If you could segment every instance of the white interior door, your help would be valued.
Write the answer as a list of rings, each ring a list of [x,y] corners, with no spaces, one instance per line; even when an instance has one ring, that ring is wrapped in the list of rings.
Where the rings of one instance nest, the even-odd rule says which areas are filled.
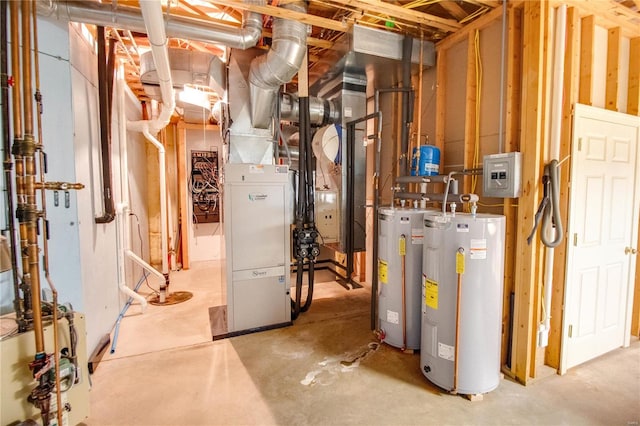
[[[566,279],[561,372],[619,347],[629,345],[631,311],[636,257],[627,253],[637,239],[638,209],[638,140],[640,118],[597,108],[576,104],[574,114],[571,182]]]

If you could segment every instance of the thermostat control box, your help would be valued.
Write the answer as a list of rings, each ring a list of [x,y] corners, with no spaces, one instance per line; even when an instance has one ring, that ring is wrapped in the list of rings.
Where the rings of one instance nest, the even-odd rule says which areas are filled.
[[[485,156],[483,160],[483,194],[485,197],[508,198],[519,198],[521,191],[521,174],[522,156],[520,152],[511,152],[507,153],[495,154]]]

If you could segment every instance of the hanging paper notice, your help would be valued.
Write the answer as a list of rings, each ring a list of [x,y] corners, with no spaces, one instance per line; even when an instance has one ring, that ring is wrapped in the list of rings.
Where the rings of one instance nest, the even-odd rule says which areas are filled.
[[[436,310],[438,309],[438,283],[434,281],[425,278],[425,302],[426,306]]]
[[[470,259],[486,259],[487,253],[487,239],[472,239],[470,242]]]
[[[406,240],[404,236],[400,238],[399,243],[399,255],[401,256],[405,256],[406,254]]]

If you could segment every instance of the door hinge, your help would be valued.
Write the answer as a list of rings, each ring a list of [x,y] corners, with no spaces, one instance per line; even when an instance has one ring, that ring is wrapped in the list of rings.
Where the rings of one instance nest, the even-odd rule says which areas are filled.
[[[576,246],[578,245],[578,237],[577,233],[574,233],[573,238],[573,245]]]
[[[568,330],[568,337],[571,338],[572,338],[572,334],[573,326],[571,325],[569,325]]]
[[[580,152],[582,148],[582,138],[578,138],[578,151]]]

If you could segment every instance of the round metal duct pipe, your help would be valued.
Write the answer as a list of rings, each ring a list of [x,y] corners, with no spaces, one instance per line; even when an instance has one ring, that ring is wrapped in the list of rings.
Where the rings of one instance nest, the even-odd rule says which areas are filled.
[[[40,15],[68,21],[113,27],[139,32],[146,33],[146,28],[139,9],[120,5],[113,7],[111,3],[102,3],[95,1],[47,0],[38,0],[37,5],[37,11]],[[256,13],[248,12],[243,15],[243,24],[241,28],[193,18],[188,18],[172,15],[170,20],[166,22],[166,36],[188,39],[210,43],[220,43],[233,48],[246,49],[255,46],[261,36],[262,28],[262,16]],[[254,5],[256,0],[250,0]],[[257,4],[264,4],[263,0]]]
[[[251,117],[252,125],[257,128],[268,128],[270,124],[278,89],[283,84],[288,83],[299,70],[306,52],[307,25],[300,22],[279,18],[275,18],[273,26],[273,36],[271,48],[267,54],[255,58],[251,64],[249,77],[251,104]],[[281,7],[306,14],[306,3],[300,1],[282,5]]]

